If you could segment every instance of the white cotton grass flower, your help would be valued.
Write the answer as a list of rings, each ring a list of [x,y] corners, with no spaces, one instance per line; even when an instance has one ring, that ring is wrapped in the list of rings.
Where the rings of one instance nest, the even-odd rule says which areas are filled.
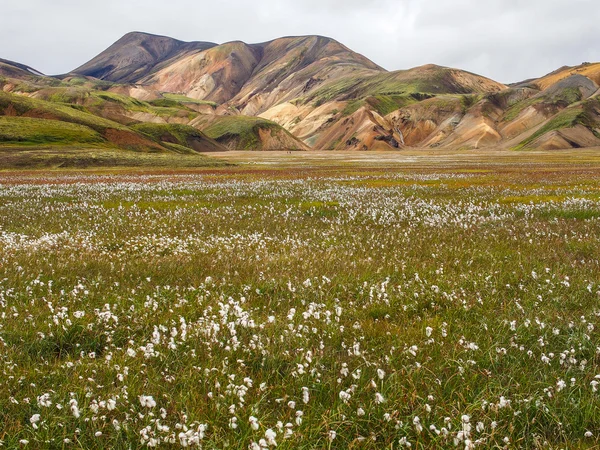
[[[340,390],[339,397],[341,401],[347,404],[351,398],[351,394],[347,391],[342,390],[341,392]]]
[[[417,416],[416,415],[413,419],[413,424],[415,428],[416,432],[420,434],[423,430],[423,426],[422,425],[419,417]]]
[[[385,402],[385,397],[384,399],[383,395],[378,392],[378,393],[375,394],[375,400],[376,404],[381,404]]]
[[[140,397],[139,395],[139,400],[142,407],[148,408],[151,409],[155,407],[156,407],[156,402],[152,396],[148,396],[142,395]]]
[[[249,422],[252,429],[253,430],[255,431],[259,429],[259,423],[257,418],[253,416],[250,416],[249,418]]]
[[[52,401],[50,400],[50,396],[49,392],[37,397],[37,402],[39,407],[44,407],[48,408],[52,405]]]
[[[329,441],[331,441],[335,440],[337,436],[337,432],[334,430],[330,430],[328,433],[328,437]]]
[[[302,387],[302,400],[304,404],[308,404],[310,399],[310,395],[309,390],[307,387]]]
[[[276,447],[277,445],[276,438],[275,440],[277,433],[273,430],[268,428],[265,432],[265,439],[268,446],[271,446]]]
[[[386,374],[384,370],[380,369],[377,369],[377,375],[380,380],[382,380],[384,379]]]
[[[40,414],[35,414],[29,419],[31,424],[34,429],[38,429],[38,425],[37,424],[40,420]]]
[[[72,414],[75,418],[79,418],[80,417],[80,413],[77,400],[76,399],[72,399],[69,401],[70,409]]]
[[[412,445],[408,440],[406,437],[401,437],[398,442],[399,446],[409,448],[413,447],[412,446]]]

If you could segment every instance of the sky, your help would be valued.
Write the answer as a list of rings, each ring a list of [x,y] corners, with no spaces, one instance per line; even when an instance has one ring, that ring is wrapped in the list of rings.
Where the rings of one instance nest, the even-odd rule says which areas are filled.
[[[65,73],[85,63],[129,31],[140,31],[169,36],[186,41],[206,41],[222,43],[234,40],[256,43],[286,36],[319,34],[333,38],[389,70],[400,70],[431,63],[468,70],[507,83],[541,76],[565,65],[577,65],[585,61],[600,61],[600,8],[595,0],[272,0],[20,0],[3,3],[0,32],[0,57],[25,64],[49,75]]]

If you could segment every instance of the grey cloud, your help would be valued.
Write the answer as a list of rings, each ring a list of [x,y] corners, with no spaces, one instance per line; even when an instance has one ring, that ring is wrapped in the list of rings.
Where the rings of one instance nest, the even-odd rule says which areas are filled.
[[[597,33],[600,11],[594,0],[453,0],[253,0],[168,0],[104,0],[100,2],[87,0],[21,0],[3,6],[0,34],[0,57],[24,63],[50,74],[67,72],[90,59],[128,31],[145,31],[185,40],[261,42],[285,35],[321,34],[332,37],[391,71],[429,63],[458,67],[502,81],[509,82],[542,75],[561,66],[600,60],[600,40]]]

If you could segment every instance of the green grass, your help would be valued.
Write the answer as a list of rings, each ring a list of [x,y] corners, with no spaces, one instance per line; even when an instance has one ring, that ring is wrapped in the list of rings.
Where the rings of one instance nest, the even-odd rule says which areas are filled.
[[[61,145],[84,144],[98,144],[106,142],[99,133],[85,126],[71,123],[49,120],[18,117],[0,117],[0,145]]]
[[[592,449],[600,445],[600,392],[593,392],[600,370],[598,304],[600,285],[598,161],[577,163],[565,156],[553,163],[494,160],[449,169],[446,162],[370,167],[325,164],[306,167],[234,167],[176,171],[96,170],[92,172],[48,170],[0,173],[0,350],[3,380],[0,384],[0,438],[6,448],[53,448],[180,448],[187,429],[207,449],[245,449],[274,432],[278,449],[405,449],[405,439],[414,450],[466,448],[464,432],[483,449]]]
[[[176,124],[160,124],[145,123],[132,126],[133,130],[140,132],[154,140],[162,143],[169,148],[178,152],[195,150],[196,151],[216,151],[223,150],[217,143],[209,138],[203,133],[197,129],[188,125]]]
[[[514,148],[514,150],[520,150],[528,148],[539,138],[548,133],[554,131],[575,126],[579,124],[587,125],[589,119],[585,112],[580,108],[575,107],[573,108],[567,109],[561,112],[551,119],[537,131]]]
[[[220,160],[200,155],[186,147],[170,144],[166,144],[172,152],[158,153],[145,153],[122,150],[96,144],[56,145],[37,146],[32,144],[26,145],[21,143],[20,145],[0,146],[0,170],[29,169],[92,169],[97,168],[120,169],[137,168],[146,170],[159,168],[172,170],[182,168],[223,167],[222,166],[230,165]]]
[[[166,100],[172,101],[178,104],[189,104],[206,105],[210,106],[214,109],[216,109],[218,105],[217,103],[210,101],[195,99],[180,94],[176,94],[164,93],[163,96]],[[153,103],[155,104],[161,100],[155,100]]]
[[[125,126],[118,124],[114,122],[80,110],[71,106],[43,100],[29,98],[24,96],[0,92],[0,114],[4,114],[9,108],[14,108],[18,116],[21,115],[34,112],[40,114],[49,115],[57,120],[86,126],[100,133],[102,133],[108,129],[127,130]]]
[[[509,107],[503,117],[504,122],[509,122],[515,120],[519,115],[523,111],[527,108],[543,102],[543,99],[538,97],[539,98],[531,98],[517,103]]]
[[[232,140],[236,142],[239,149],[254,149],[259,148],[261,144],[258,131],[263,130],[278,131],[288,133],[279,125],[271,121],[257,117],[243,116],[221,116],[202,130],[209,137],[221,143],[226,143]]]
[[[164,124],[142,123],[130,127],[133,129],[141,132],[158,141],[170,139],[181,145],[186,145],[189,140],[194,138],[201,139],[205,138],[204,134],[198,130],[188,125],[176,124]]]

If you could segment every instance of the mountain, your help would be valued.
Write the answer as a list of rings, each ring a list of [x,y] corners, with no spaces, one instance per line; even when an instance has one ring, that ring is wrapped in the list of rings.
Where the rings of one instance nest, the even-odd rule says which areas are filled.
[[[406,70],[388,71],[331,38],[320,36],[286,37],[255,45],[237,41],[218,45],[207,42],[185,42],[170,38],[135,32],[126,35],[88,63],[61,77],[46,77],[26,65],[0,60],[0,115],[8,116],[0,130],[0,140],[14,144],[22,138],[32,145],[48,133],[54,143],[75,142],[80,135],[87,145],[111,146],[122,149],[168,152],[224,151],[228,149],[263,150],[392,150],[406,147],[472,149],[488,147],[521,150],[574,148],[600,146],[600,63],[586,63],[573,67],[563,67],[542,77],[508,85],[466,71],[431,64]],[[60,139],[60,125],[43,121],[64,122],[65,141]],[[29,132],[29,138],[10,129],[18,125]]]
[[[33,77],[31,76],[37,77],[42,76],[40,77],[46,76],[38,71],[26,65],[7,60],[0,58],[0,76],[9,77],[18,79],[25,78],[27,79]]]
[[[192,53],[208,49],[215,46],[216,44],[205,42],[184,42],[167,37],[138,32],[133,32],[127,34],[90,61],[76,69],[72,72],[82,75],[93,77],[117,83],[125,83],[134,82],[164,64]]]

